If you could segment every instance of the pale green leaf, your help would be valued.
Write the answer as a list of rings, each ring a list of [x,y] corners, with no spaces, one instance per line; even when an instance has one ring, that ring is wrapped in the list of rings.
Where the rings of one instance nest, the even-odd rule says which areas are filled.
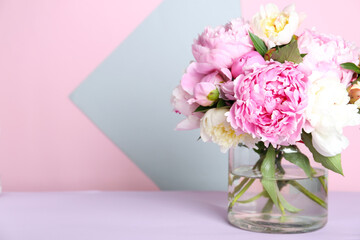
[[[303,132],[301,136],[304,143],[309,149],[312,154],[315,161],[320,163],[326,168],[342,175],[343,175],[343,172],[341,164],[341,154],[338,154],[334,156],[328,157],[321,155],[314,147],[312,143],[312,138],[311,134],[310,134]]]
[[[271,144],[268,149],[265,157],[262,163],[261,167],[262,179],[261,181],[264,188],[265,189],[275,205],[278,206],[278,187],[275,178],[275,149],[274,149]]]
[[[303,169],[307,176],[311,178],[312,176],[312,168],[309,161],[308,157],[302,153],[300,151],[297,146],[293,145],[291,146],[287,146],[282,148],[283,155],[286,160],[296,165],[302,169]]]
[[[303,60],[303,58],[302,58],[298,48],[297,40],[293,40],[295,41],[292,41],[288,44],[280,48],[279,49],[272,53],[271,58],[272,59],[279,62],[283,63],[286,61],[292,62],[297,64],[302,62]]]
[[[293,213],[297,213],[298,212],[302,210],[295,207],[285,200],[285,199],[280,193],[279,191],[278,196],[279,200],[284,208],[289,212]]]

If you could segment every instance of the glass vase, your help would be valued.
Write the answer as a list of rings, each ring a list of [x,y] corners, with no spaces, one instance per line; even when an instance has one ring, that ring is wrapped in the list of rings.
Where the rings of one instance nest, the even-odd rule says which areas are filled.
[[[277,233],[296,233],[313,231],[322,227],[327,223],[327,170],[320,165],[314,162],[310,153],[305,150],[304,154],[308,157],[312,168],[311,176],[306,175],[304,170],[296,165],[291,163],[283,158],[281,151],[278,151],[276,157],[276,167],[275,178],[269,179],[262,177],[260,168],[261,162],[261,155],[251,149],[244,146],[239,146],[229,151],[229,170],[228,199],[229,203],[228,208],[228,219],[231,224],[239,228],[256,232]],[[264,181],[274,183],[278,196],[275,204],[263,185]]]

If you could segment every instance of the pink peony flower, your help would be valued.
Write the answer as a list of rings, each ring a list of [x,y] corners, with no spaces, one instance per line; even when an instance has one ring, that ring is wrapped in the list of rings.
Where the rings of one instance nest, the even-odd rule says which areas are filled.
[[[234,90],[234,82],[232,81],[228,81],[221,84],[220,85],[220,97],[225,100],[236,100],[234,96],[235,95]]]
[[[181,85],[184,90],[189,94],[193,96],[194,95],[194,91],[197,85],[204,82],[211,83],[216,86],[220,86],[226,82],[231,81],[231,73],[229,69],[225,68],[220,70],[216,70],[208,64],[204,63],[192,62],[187,69],[181,80]],[[189,99],[190,103],[196,102],[196,97]]]
[[[194,42],[192,46],[192,50],[194,57],[198,62],[203,63],[208,63],[214,66],[216,69],[227,68],[231,67],[233,60],[240,57],[250,51],[254,49],[250,38],[248,34],[250,28],[249,24],[241,19],[235,19],[229,23],[224,26],[219,26],[213,29],[214,28],[207,27],[201,35]]]
[[[259,138],[267,144],[271,143],[273,146],[294,144],[301,139],[301,133],[305,120],[305,110],[308,100],[307,94],[308,84],[308,80],[305,74],[299,70],[298,66],[288,62],[282,64],[278,62],[269,62],[268,64],[256,69],[251,73],[246,75],[240,75],[235,82],[235,95],[236,101],[229,111],[227,119],[238,134],[247,133],[251,134],[255,138]]]
[[[215,70],[214,69],[210,64],[204,63],[193,62],[187,67],[186,72],[183,76],[181,80],[181,85],[182,87],[188,94],[193,95],[194,87],[195,89],[196,84],[200,83],[205,76],[213,72]]]
[[[299,36],[298,41],[299,49],[301,53],[308,53],[304,58],[303,64],[313,71],[321,72],[326,73],[324,72],[334,71],[341,80],[341,82],[347,85],[352,81],[353,72],[340,67],[340,64],[347,62],[352,62],[357,65],[359,62],[359,49],[353,44],[344,40],[342,37],[338,36],[330,35],[319,33],[313,30],[305,30],[303,34]]]
[[[195,109],[199,106],[197,103],[189,103],[189,98],[190,100],[193,96],[189,94],[179,85],[174,89],[172,93],[171,102],[175,112],[186,116],[186,118],[177,125],[176,130],[188,130],[195,129],[200,127],[200,120],[203,115],[202,113],[194,113]]]
[[[252,69],[255,66],[264,65],[265,63],[265,61],[263,57],[256,51],[252,51],[245,54],[241,57],[235,60],[231,68],[231,72],[234,79],[235,78],[237,77],[241,74],[246,74],[247,71]]]

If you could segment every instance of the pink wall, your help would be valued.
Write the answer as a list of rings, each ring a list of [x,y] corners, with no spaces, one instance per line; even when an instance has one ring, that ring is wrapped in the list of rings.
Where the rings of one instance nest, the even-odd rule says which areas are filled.
[[[158,188],[71,103],[68,96],[107,55],[111,53],[146,16],[159,4],[162,0],[117,0],[101,1],[91,0],[73,1],[69,0],[57,1],[34,0],[30,2],[5,0],[0,3],[0,76],[1,81],[0,94],[0,175],[5,191],[72,190],[97,189],[102,190],[157,190]],[[326,0],[316,1],[295,0],[298,9],[307,13],[308,17],[303,26],[307,27],[316,26],[319,31],[341,35],[350,40],[355,41],[360,47],[360,33],[348,25],[358,23],[358,12],[360,1],[354,0],[344,0],[335,5]],[[343,155],[343,164],[346,178],[331,174],[330,181],[330,189],[335,190],[360,191],[360,176],[357,172],[360,167],[360,162],[357,158],[357,139],[359,127],[347,129],[346,133],[352,143]],[[261,0],[242,0],[243,15],[248,18],[257,11]],[[274,1],[284,7],[289,1]]]
[[[270,1],[262,0],[242,0],[242,13],[245,18],[250,19],[259,9],[260,4],[265,4],[271,2],[276,3],[281,9],[291,3],[295,3],[297,11],[306,13],[307,17],[303,23],[301,28],[311,28],[315,26],[317,30],[326,33],[341,35],[347,40],[355,42],[357,46],[360,46],[360,32],[355,29],[359,21],[360,0],[347,0],[337,1],[319,0],[315,1],[303,0],[291,0],[293,1],[283,0]],[[345,177],[330,172],[329,181],[329,186],[330,190],[360,191],[360,176],[359,172],[360,166],[359,148],[356,146],[359,145],[360,127],[352,127],[345,130],[345,135],[350,139],[350,146],[343,152],[342,159],[344,173]]]
[[[0,174],[5,191],[71,190],[88,189],[111,190],[119,189],[146,190],[154,190],[159,189],[147,177],[74,106],[68,96],[121,41],[161,2],[160,0],[104,1],[87,0],[79,1],[64,0],[60,1],[35,0],[30,2],[6,0],[0,2],[0,77],[1,81],[0,94]]]

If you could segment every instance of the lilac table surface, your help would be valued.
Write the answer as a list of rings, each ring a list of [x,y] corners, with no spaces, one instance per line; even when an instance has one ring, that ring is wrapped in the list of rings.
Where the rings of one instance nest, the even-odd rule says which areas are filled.
[[[311,239],[360,240],[360,193],[349,193],[331,192],[329,198],[329,217],[328,224],[322,229],[309,233],[284,235],[278,234],[264,234],[248,232],[231,226],[226,219],[226,192],[164,192],[60,192],[38,193],[5,193],[0,196],[0,240],[108,240],[147,239],[164,240],[192,239],[201,240],[225,240],[229,239],[254,240]]]

